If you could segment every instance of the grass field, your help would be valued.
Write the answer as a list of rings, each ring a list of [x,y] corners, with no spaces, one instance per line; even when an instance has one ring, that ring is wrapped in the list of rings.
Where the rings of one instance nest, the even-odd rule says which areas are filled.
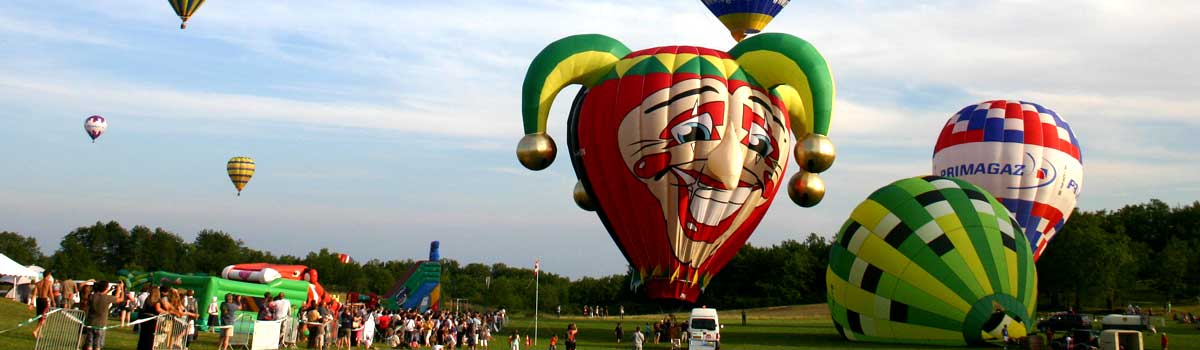
[[[748,326],[740,325],[740,315],[737,310],[722,312],[721,317],[726,326],[722,333],[722,348],[734,350],[749,349],[893,349],[963,349],[846,342],[839,337],[831,324],[824,304],[815,305],[780,307],[748,310]],[[648,315],[630,316],[623,319],[556,318],[552,315],[539,316],[539,341],[535,349],[547,349],[548,338],[557,332],[561,337],[568,323],[574,322],[581,330],[578,336],[579,349],[629,349],[628,338],[634,326],[656,321],[666,315]],[[1178,325],[1168,321],[1165,329],[1171,340],[1171,349],[1200,349],[1200,331],[1193,326]],[[0,330],[8,329],[33,315],[25,306],[6,299],[0,299]],[[31,327],[23,327],[0,335],[0,350],[34,349]],[[525,335],[532,332],[533,318],[515,313],[509,327],[491,343],[490,349],[507,349],[504,339],[514,329]],[[134,349],[136,344],[135,335],[127,328],[108,332],[106,349],[119,350]],[[216,350],[215,335],[205,333],[191,346],[193,350]],[[622,322],[627,334],[626,341],[618,345],[615,341],[614,329],[617,322]],[[1145,339],[1146,349],[1159,349],[1159,336],[1148,334]],[[646,349],[669,349],[669,344],[647,344]],[[1186,311],[1199,312],[1200,306],[1178,308]],[[674,316],[681,320],[687,317],[685,313],[678,313]]]

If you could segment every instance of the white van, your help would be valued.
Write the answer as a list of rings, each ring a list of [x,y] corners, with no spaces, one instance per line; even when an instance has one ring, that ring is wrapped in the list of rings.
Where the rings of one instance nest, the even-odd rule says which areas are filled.
[[[717,310],[710,308],[693,308],[688,323],[688,350],[719,350],[720,330],[723,326],[719,322]]]
[[[1150,323],[1149,317],[1142,315],[1133,315],[1111,314],[1103,317],[1101,320],[1102,329],[1119,329],[1145,331],[1156,333],[1156,329]]]
[[[1109,329],[1102,332],[1099,341],[1100,350],[1143,350],[1144,348],[1142,333],[1138,331]]]

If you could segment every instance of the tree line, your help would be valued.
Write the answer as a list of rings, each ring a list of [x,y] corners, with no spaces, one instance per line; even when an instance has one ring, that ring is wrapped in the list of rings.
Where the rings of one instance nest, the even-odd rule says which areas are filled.
[[[1130,205],[1114,211],[1075,212],[1047,248],[1038,263],[1040,300],[1044,309],[1074,307],[1119,307],[1127,302],[1177,300],[1200,296],[1200,202],[1174,208],[1156,199],[1147,203]],[[35,239],[11,232],[0,232],[0,252],[24,264],[34,263],[53,270],[58,276],[79,279],[115,279],[118,270],[217,274],[228,264],[254,262],[307,265],[318,270],[321,283],[329,290],[382,293],[417,262],[411,259],[341,263],[336,252],[322,249],[303,256],[277,255],[248,247],[229,233],[202,229],[190,243],[174,232],[137,225],[128,230],[115,221],[77,228],[65,235],[52,255],[44,257]],[[831,240],[811,232],[803,241],[787,240],[768,247],[745,245],[711,283],[696,303],[723,308],[743,308],[818,303],[826,301],[824,278]],[[442,279],[443,302],[459,299],[468,304],[493,307],[504,306],[517,311],[533,309],[534,278],[532,269],[501,264],[463,263],[444,257]],[[619,304],[629,313],[677,311],[691,306],[645,299],[643,290],[632,290],[629,274],[572,279],[542,270],[540,278],[540,308],[546,313],[561,305],[565,313],[578,313],[584,305],[608,307],[614,315]]]

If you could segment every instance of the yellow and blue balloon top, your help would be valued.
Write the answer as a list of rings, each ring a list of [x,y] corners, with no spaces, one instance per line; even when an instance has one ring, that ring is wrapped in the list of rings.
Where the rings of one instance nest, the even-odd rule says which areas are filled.
[[[227,164],[227,172],[237,191],[239,197],[241,191],[242,191],[255,172],[255,162],[252,158],[246,157],[232,157]]]
[[[704,4],[729,30],[733,38],[739,42],[748,35],[761,32],[791,0],[701,0]]]

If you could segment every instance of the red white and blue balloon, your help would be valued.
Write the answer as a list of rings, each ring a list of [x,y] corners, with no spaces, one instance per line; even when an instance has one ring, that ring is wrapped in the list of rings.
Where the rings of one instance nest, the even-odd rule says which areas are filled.
[[[1052,110],[1031,102],[996,100],[967,106],[950,118],[941,131],[933,153],[933,175],[962,178],[987,190],[1004,204],[1023,228],[1027,239],[1033,248],[1035,261],[1044,251],[1048,243],[1061,228],[1075,207],[1083,182],[1083,168],[1079,142],[1067,122]]]
[[[107,122],[104,117],[97,115],[92,115],[85,120],[85,130],[93,142],[104,133],[107,127]]]

